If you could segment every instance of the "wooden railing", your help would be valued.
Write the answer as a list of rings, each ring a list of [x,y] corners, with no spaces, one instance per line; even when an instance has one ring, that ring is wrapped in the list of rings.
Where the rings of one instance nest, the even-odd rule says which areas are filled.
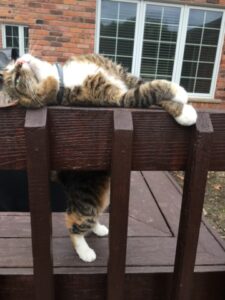
[[[124,278],[125,272],[130,176],[131,170],[185,170],[183,197],[171,295],[171,300],[191,300],[190,294],[195,262],[207,174],[208,170],[225,170],[225,113],[217,112],[200,112],[196,126],[188,127],[181,127],[164,111],[150,110],[103,109],[50,107],[37,110],[27,110],[16,108],[0,110],[0,169],[27,170],[28,174],[29,192],[31,218],[35,289],[36,300],[54,300],[54,284],[51,239],[51,216],[49,190],[49,170],[69,169],[96,170],[111,169],[111,196],[110,231],[107,300],[124,300]]]

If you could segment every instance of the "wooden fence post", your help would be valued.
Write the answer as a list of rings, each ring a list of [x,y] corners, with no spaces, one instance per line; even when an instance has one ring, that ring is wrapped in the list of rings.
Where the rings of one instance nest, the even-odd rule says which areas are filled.
[[[125,270],[126,258],[127,237],[128,217],[129,202],[130,180],[132,149],[133,127],[131,112],[119,110],[114,110],[114,131],[112,155],[111,178],[111,192],[110,229],[109,250],[108,277],[107,300],[122,300],[124,296]]]
[[[190,150],[184,183],[182,204],[178,237],[175,262],[174,274],[172,286],[171,300],[191,300],[192,285],[194,268],[196,256],[201,219],[208,171],[210,150],[213,128],[210,117],[208,113],[199,114],[198,120],[196,125],[196,129],[193,133],[192,148]]]
[[[26,114],[25,127],[25,132],[27,152],[27,169],[29,193],[29,202],[31,217],[32,241],[33,260],[34,272],[35,298],[37,300],[54,300],[53,268],[52,265],[52,258],[51,235],[52,231],[51,218],[51,209],[49,183],[49,148],[48,141],[47,118],[47,108],[36,110],[28,110]]]

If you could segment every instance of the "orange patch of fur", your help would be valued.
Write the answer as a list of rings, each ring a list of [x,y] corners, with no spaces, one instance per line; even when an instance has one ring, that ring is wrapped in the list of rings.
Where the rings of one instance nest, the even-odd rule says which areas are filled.
[[[65,217],[66,226],[68,229],[72,229],[70,228],[74,225],[72,224],[76,224],[78,225],[82,224],[83,220],[83,219],[74,213],[70,214],[66,214]]]

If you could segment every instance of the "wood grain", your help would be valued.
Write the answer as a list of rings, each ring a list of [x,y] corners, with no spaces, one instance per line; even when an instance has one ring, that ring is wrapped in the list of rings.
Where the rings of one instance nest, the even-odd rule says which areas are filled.
[[[34,270],[35,300],[54,300],[54,292],[51,245],[51,207],[50,200],[49,177],[49,150],[47,124],[47,107],[39,110],[28,110],[26,115],[25,132],[27,151],[27,162],[28,182],[29,202],[31,217],[32,241],[32,246]]]
[[[121,110],[114,111],[114,127],[113,144],[112,155],[111,178],[110,219],[109,228],[110,232],[109,241],[109,257],[107,283],[107,300],[124,300],[125,273],[127,240],[128,216],[129,206],[130,184],[131,163],[131,159],[133,135],[133,125],[131,113]]]
[[[205,190],[209,163],[209,159],[211,147],[211,140],[213,133],[213,129],[209,115],[206,113],[201,115],[198,119],[196,127],[196,131],[193,132],[193,138],[191,146],[187,168],[185,174],[184,186],[179,228],[175,261],[173,285],[172,287],[171,300],[192,300],[192,293],[193,275],[197,249],[201,218],[204,201]]]

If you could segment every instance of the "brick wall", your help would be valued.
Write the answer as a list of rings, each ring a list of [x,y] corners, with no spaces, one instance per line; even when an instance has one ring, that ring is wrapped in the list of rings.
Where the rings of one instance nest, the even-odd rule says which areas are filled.
[[[95,22],[96,8],[96,0],[89,0],[85,1],[77,0],[53,0],[49,1],[45,0],[28,1],[20,0],[1,0],[0,5],[0,23],[16,24],[29,26],[29,46],[30,52],[34,55],[40,56],[51,62],[60,61],[64,61],[70,56],[76,54],[89,53],[94,51]]]
[[[29,26],[29,36],[30,52],[34,55],[40,56],[51,62],[60,61],[64,61],[70,56],[76,54],[90,53],[94,51],[95,26],[96,8],[96,0],[42,0],[25,1],[23,0],[1,0],[0,5],[0,23],[27,25]],[[218,75],[217,86],[215,97],[225,101],[225,45],[223,48],[219,73]],[[198,3],[204,6],[207,4],[213,7],[217,7],[225,4],[225,0],[197,0],[184,1],[180,0],[180,4],[194,4]],[[2,42],[0,37],[0,48]],[[164,2],[170,2],[167,0]]]

